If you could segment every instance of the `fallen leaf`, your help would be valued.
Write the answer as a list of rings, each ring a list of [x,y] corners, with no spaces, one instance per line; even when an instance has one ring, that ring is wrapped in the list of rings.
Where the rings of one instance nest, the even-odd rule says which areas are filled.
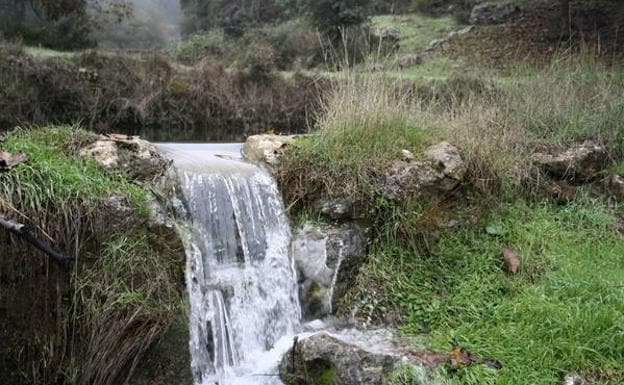
[[[521,262],[518,254],[509,248],[505,248],[503,251],[504,262],[506,271],[511,274],[516,274],[520,267]]]
[[[456,369],[463,368],[469,366],[473,361],[471,355],[465,349],[461,348],[454,348],[449,354],[451,362],[451,368]]]
[[[501,369],[502,365],[498,361],[490,359],[484,359],[479,356],[469,352],[462,348],[457,347],[450,352],[448,356],[450,357],[451,363],[451,369],[456,369],[465,368],[469,366],[474,363],[484,365],[493,369]]]
[[[23,153],[19,153],[13,154],[6,152],[0,150],[0,169],[5,170],[11,169],[16,165],[27,161],[28,159],[27,155]]]

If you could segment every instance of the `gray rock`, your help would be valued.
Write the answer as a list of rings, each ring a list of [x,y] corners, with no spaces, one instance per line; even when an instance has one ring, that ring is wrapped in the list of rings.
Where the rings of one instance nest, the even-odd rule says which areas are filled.
[[[122,195],[112,195],[105,200],[102,206],[104,209],[105,214],[102,216],[106,218],[107,223],[105,225],[109,228],[118,231],[130,228],[136,224],[138,218],[134,214],[134,209],[126,197]]]
[[[143,184],[150,183],[159,178],[163,174],[170,164],[170,162],[163,158],[160,153],[153,144],[136,136],[130,136],[114,134],[108,135],[101,135],[98,140],[86,146],[79,151],[80,156],[84,158],[88,158],[93,160],[102,167],[107,170],[119,172],[132,181]]]
[[[415,53],[411,53],[413,54],[408,54],[403,56],[397,60],[396,65],[399,69],[409,68],[420,64],[424,61],[422,55]]]
[[[585,181],[593,179],[603,172],[608,165],[609,161],[609,156],[607,147],[592,141],[586,141],[582,143],[574,145],[565,150],[552,153],[537,152],[532,155],[533,162],[545,172],[558,179],[564,179],[572,181]]]
[[[434,39],[429,43],[425,49],[426,52],[430,52],[442,47],[443,46],[448,43],[448,40],[446,39]]]
[[[429,368],[435,367],[431,359],[435,354],[404,339],[398,339],[389,329],[367,330],[348,329],[334,332],[318,332],[295,342],[293,348],[283,356],[279,366],[279,374],[284,382],[305,385],[319,384],[322,377],[324,384],[341,385],[382,385],[396,370],[410,366],[414,384],[429,385],[451,385],[451,381],[440,373],[434,373]]]
[[[469,33],[473,31],[475,27],[476,26],[470,25],[459,30],[450,32],[449,34],[449,38],[452,38],[458,36],[464,35]]]
[[[617,175],[612,175],[602,180],[602,184],[607,194],[615,199],[620,202],[624,201],[624,177]]]
[[[354,209],[354,205],[352,201],[346,198],[331,198],[333,199],[323,200],[318,203],[321,214],[331,219],[335,220],[348,219],[352,219],[355,215]]]
[[[397,201],[409,198],[415,198],[422,201],[431,201],[452,190],[460,183],[466,172],[466,166],[457,148],[446,141],[427,148],[426,153],[430,159],[425,161],[395,161],[384,174],[381,184],[381,193],[385,198]]]
[[[279,157],[283,152],[287,146],[293,142],[297,136],[291,135],[260,134],[248,137],[244,145],[243,153],[246,158],[254,162],[260,163],[268,167],[270,171],[275,171],[279,165]]]
[[[510,20],[519,13],[520,8],[511,2],[486,2],[476,5],[472,10],[470,20],[470,24],[483,25],[491,25],[504,23]]]
[[[440,171],[447,177],[458,181],[462,180],[466,172],[466,165],[461,156],[458,148],[447,142],[442,142],[428,147],[425,152],[426,154],[431,160],[435,169]]]
[[[360,226],[353,224],[338,226],[318,226],[307,222],[302,228],[296,231],[291,246],[291,250],[298,274],[300,285],[300,298],[303,314],[305,319],[321,318],[332,313],[339,302],[350,286],[357,272],[366,259],[368,242],[368,235],[365,229]]]
[[[280,376],[286,383],[290,383],[294,379],[300,380],[302,384],[317,384],[317,379],[322,378],[333,385],[381,385],[384,379],[394,371],[400,361],[397,357],[390,354],[372,353],[352,344],[347,343],[326,333],[318,333],[297,343],[296,350],[289,351],[283,358],[280,365]]]
[[[589,382],[587,381],[582,377],[577,374],[570,373],[565,375],[564,380],[564,384],[567,385],[589,385]]]

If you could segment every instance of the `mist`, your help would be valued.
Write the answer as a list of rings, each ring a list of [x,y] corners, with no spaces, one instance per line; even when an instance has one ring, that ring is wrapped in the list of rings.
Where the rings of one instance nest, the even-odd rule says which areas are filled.
[[[102,15],[100,25],[94,36],[101,48],[110,49],[123,49],[138,50],[163,48],[173,41],[180,39],[180,23],[181,13],[180,0],[123,0],[133,10],[128,17],[120,21],[113,16]]]

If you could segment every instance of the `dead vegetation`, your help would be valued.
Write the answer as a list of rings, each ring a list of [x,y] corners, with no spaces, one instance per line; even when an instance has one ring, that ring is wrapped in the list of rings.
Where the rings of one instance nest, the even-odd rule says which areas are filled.
[[[91,51],[64,58],[35,58],[23,52],[19,45],[0,45],[0,128],[6,130],[22,124],[71,124],[78,123],[97,132],[119,132],[142,135],[156,141],[177,140],[214,141],[241,139],[246,135],[272,130],[279,132],[302,132],[307,129],[311,111],[318,102],[319,93],[314,80],[298,74],[288,79],[269,70],[264,72],[232,70],[202,62],[193,67],[178,66],[155,54],[136,56]]]

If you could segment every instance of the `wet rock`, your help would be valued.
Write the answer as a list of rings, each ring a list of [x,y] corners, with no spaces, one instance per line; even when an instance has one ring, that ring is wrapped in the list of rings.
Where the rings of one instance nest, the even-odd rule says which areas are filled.
[[[263,135],[255,135],[248,137],[245,143],[243,151],[246,158],[254,162],[262,163],[272,171],[276,169],[279,164],[279,157],[283,152],[287,146],[295,140],[296,136],[292,135],[261,134]]]
[[[533,162],[545,172],[555,178],[564,179],[575,182],[584,182],[595,178],[608,167],[609,157],[607,147],[592,141],[586,141],[562,151],[552,151],[549,153],[537,152],[532,155]]]
[[[315,333],[294,341],[293,346],[282,358],[279,367],[280,377],[288,384],[313,385],[321,384],[344,385],[375,385],[384,383],[397,371],[410,366],[413,384],[430,385],[444,385],[452,383],[443,374],[430,371],[449,359],[449,355],[435,353],[414,344],[414,340],[400,339],[391,331],[387,329],[368,330],[346,329],[331,329]]]
[[[423,59],[422,55],[415,53],[411,53],[413,54],[408,54],[403,56],[397,60],[396,65],[399,69],[409,68],[418,65],[422,64],[423,60]]]
[[[347,224],[340,226],[320,226],[307,222],[302,228],[296,231],[291,245],[291,249],[298,274],[300,290],[300,298],[303,314],[305,319],[321,318],[332,313],[339,302],[350,286],[357,272],[366,259],[368,240],[367,230],[356,224]]]
[[[466,166],[457,148],[446,141],[428,148],[425,152],[429,159],[424,161],[395,161],[392,165],[384,174],[381,184],[381,192],[385,198],[393,200],[401,200],[411,197],[424,201],[431,201],[452,190],[460,183],[466,172]]]
[[[318,333],[299,342],[296,347],[284,356],[279,367],[280,377],[287,383],[293,383],[293,380],[301,384],[318,384],[320,378],[324,379],[324,383],[335,385],[381,385],[384,379],[392,373],[400,362],[400,358],[390,354],[372,353],[352,344],[345,342],[326,333]]]
[[[511,2],[485,2],[475,6],[472,10],[469,23],[477,25],[491,25],[504,23],[510,20],[519,13],[520,8]]]
[[[136,136],[131,136],[112,134],[107,135],[102,135],[94,142],[81,149],[79,153],[81,157],[91,159],[107,170],[119,172],[132,181],[143,184],[152,182],[156,179],[160,177],[170,164],[170,162],[164,159],[153,144]]]

